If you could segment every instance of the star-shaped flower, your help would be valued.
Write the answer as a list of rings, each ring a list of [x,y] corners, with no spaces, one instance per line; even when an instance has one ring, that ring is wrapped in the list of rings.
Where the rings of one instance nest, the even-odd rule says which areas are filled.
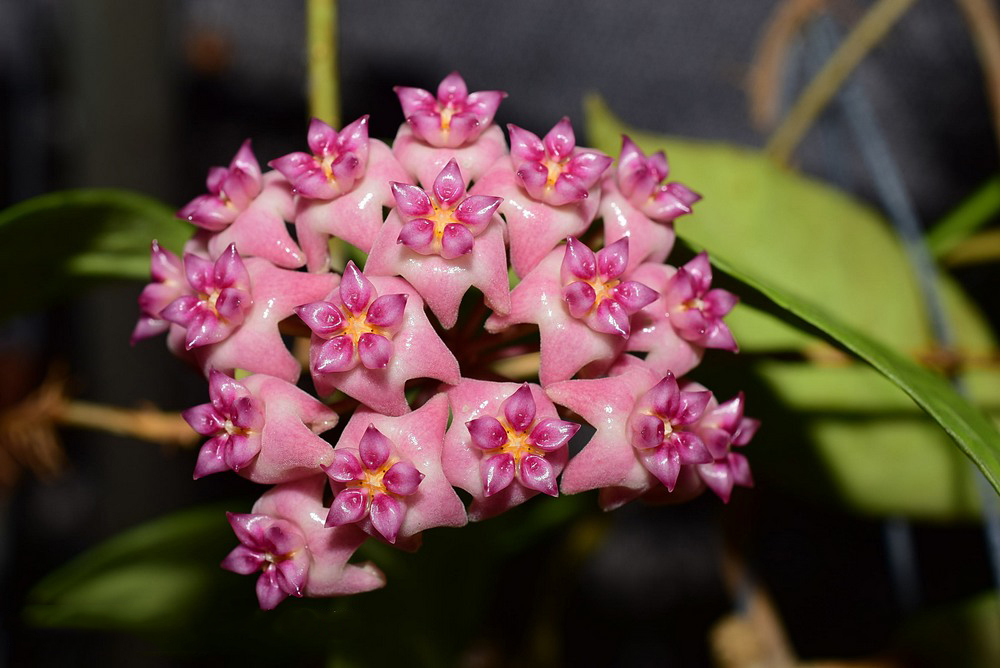
[[[445,429],[449,415],[447,395],[440,393],[416,410],[398,417],[391,417],[362,408],[356,410],[347,424],[335,448],[335,465],[327,468],[334,492],[338,494],[347,487],[347,481],[338,480],[349,470],[357,472],[338,452],[345,451],[360,458],[366,457],[360,450],[361,441],[372,428],[382,435],[375,440],[367,462],[362,468],[358,486],[374,494],[387,494],[389,498],[398,502],[394,508],[383,508],[393,519],[380,526],[388,529],[388,537],[374,524],[371,514],[360,520],[360,526],[371,535],[385,538],[401,547],[414,548],[418,545],[418,534],[425,529],[440,526],[460,527],[467,523],[467,516],[460,500],[442,471],[441,460]],[[386,488],[385,479],[396,462],[407,462],[423,477],[414,485],[416,478],[408,466],[399,472],[398,488],[393,482]],[[399,515],[403,515],[395,536],[390,538]],[[388,454],[384,460],[380,456],[385,450],[387,445]],[[347,517],[337,514],[337,518]]]
[[[719,405],[711,405],[694,428],[708,447],[715,461],[698,465],[696,469],[699,476],[723,501],[728,503],[734,485],[753,487],[753,481],[748,461],[743,454],[731,451],[731,447],[742,447],[750,442],[760,425],[758,420],[745,417],[743,413],[745,400],[742,392],[735,397]]]
[[[338,290],[323,301],[300,306],[296,311],[313,332],[310,359],[310,368],[317,391],[323,397],[338,389],[381,413],[400,415],[410,410],[404,392],[406,382],[414,378],[433,378],[452,384],[458,382],[460,375],[458,362],[434,330],[426,315],[421,298],[407,282],[397,277],[367,277],[349,262]]]
[[[222,561],[222,567],[237,573],[249,575],[261,571],[257,584],[258,599],[263,609],[272,609],[288,596],[326,597],[354,594],[379,588],[385,585],[385,576],[371,563],[351,564],[347,561],[368,536],[352,526],[331,529],[324,526],[325,509],[321,501],[327,484],[326,475],[318,475],[273,487],[258,500],[249,514],[229,513],[230,523],[241,543]]]
[[[451,427],[446,435],[442,465],[450,482],[473,495],[468,515],[474,521],[497,515],[542,492],[555,497],[558,492],[556,479],[566,463],[568,442],[581,426],[560,419],[552,402],[538,385],[491,382],[467,379],[448,392],[453,414]]]
[[[195,479],[225,470],[232,470],[255,482],[263,484],[274,484],[298,479],[315,473],[319,467],[332,461],[332,446],[316,435],[336,426],[338,416],[321,402],[286,381],[262,374],[254,374],[238,382],[219,371],[211,370],[209,376],[210,403],[193,407],[182,414],[198,434],[212,437],[201,447],[194,473]]]
[[[151,282],[144,287],[139,297],[140,317],[132,333],[131,341],[133,345],[138,341],[165,332],[170,326],[170,322],[159,316],[165,307],[183,295],[193,294],[193,290],[186,279],[182,262],[174,253],[161,247],[155,239],[151,245]]]

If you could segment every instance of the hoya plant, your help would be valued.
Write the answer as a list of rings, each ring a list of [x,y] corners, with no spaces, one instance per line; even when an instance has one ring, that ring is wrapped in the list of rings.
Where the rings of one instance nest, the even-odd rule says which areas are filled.
[[[984,517],[987,535],[999,542],[1000,437],[991,418],[1000,378],[962,361],[997,354],[993,333],[961,288],[940,270],[935,251],[956,245],[986,219],[962,207],[927,240],[913,227],[884,160],[876,183],[886,214],[786,167],[787,155],[882,30],[887,31],[909,3],[877,2],[761,152],[651,134],[626,125],[599,96],[586,100],[586,127],[573,127],[569,109],[548,128],[495,121],[509,93],[451,70],[431,91],[400,75],[388,104],[343,122],[335,60],[334,3],[309,0],[310,112],[298,150],[282,155],[261,153],[251,137],[233,144],[228,165],[208,166],[203,190],[169,206],[130,192],[99,190],[49,194],[0,211],[0,238],[12,282],[39,251],[25,241],[73,216],[80,243],[59,245],[59,285],[29,285],[1,305],[5,317],[107,277],[142,281],[132,333],[121,349],[164,345],[201,385],[202,402],[179,412],[83,405],[52,379],[1,416],[7,443],[63,425],[111,431],[191,450],[191,485],[242,478],[240,499],[182,511],[110,539],[37,584],[24,613],[32,625],[137,631],[182,654],[236,654],[246,661],[322,657],[331,665],[449,665],[472,661],[482,626],[518,630],[529,649],[502,648],[497,659],[552,665],[563,655],[546,647],[569,575],[610,535],[609,518],[637,507],[665,515],[681,503],[709,504],[732,527],[760,482],[905,527],[906,517],[950,520]],[[745,638],[778,666],[797,660],[747,559],[729,544],[721,577],[738,609],[713,629],[714,656],[723,665]],[[997,618],[995,602],[982,599],[941,620],[972,620],[986,628]],[[863,122],[856,123],[866,159],[887,154]],[[982,630],[972,661],[993,656],[995,633]],[[375,120],[399,122],[394,136],[370,136]],[[825,486],[804,460],[823,459]],[[848,113],[864,120],[866,109],[844,98]],[[958,461],[957,476],[939,473]]]

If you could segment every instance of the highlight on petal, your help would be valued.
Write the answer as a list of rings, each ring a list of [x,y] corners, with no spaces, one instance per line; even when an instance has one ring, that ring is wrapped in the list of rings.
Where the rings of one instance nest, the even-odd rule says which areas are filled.
[[[400,461],[392,465],[386,473],[383,479],[383,483],[388,491],[394,494],[402,496],[408,496],[416,493],[418,487],[424,476],[410,462]]]
[[[444,78],[440,83],[437,90],[437,101],[444,103],[459,103],[464,102],[467,97],[468,93],[467,87],[465,81],[457,71],[453,71]]]
[[[392,193],[397,205],[397,210],[405,217],[427,216],[433,212],[433,206],[429,197],[425,191],[417,186],[392,181],[391,186]]]
[[[348,261],[341,280],[339,291],[341,299],[346,307],[355,315],[359,315],[363,313],[375,294],[374,287],[367,277],[357,268],[353,261]]]
[[[452,209],[465,194],[465,184],[456,159],[452,158],[439,173],[434,182],[432,190],[442,208]]]
[[[454,216],[459,221],[477,229],[485,228],[503,201],[503,198],[483,195],[475,195],[467,198],[455,209]]]
[[[391,441],[374,426],[374,424],[370,424],[361,438],[359,444],[359,453],[365,468],[370,471],[376,471],[383,466],[388,459],[392,448]]]
[[[377,297],[368,308],[366,315],[366,321],[370,324],[382,328],[394,328],[401,324],[408,295],[404,294],[390,294]]]
[[[567,239],[565,252],[562,264],[563,282],[568,282],[569,275],[584,280],[593,280],[597,275],[597,257],[591,249],[577,239],[571,237]]]
[[[502,406],[505,417],[512,428],[519,432],[525,432],[535,419],[536,407],[535,402],[532,396],[530,386],[524,382],[512,395],[505,400]]]
[[[354,367],[357,361],[354,354],[354,341],[350,335],[341,335],[324,342],[319,346],[313,346],[313,352],[312,367],[316,373],[330,373],[349,370]]]
[[[340,526],[356,522],[364,518],[367,514],[367,494],[359,488],[345,488],[334,497],[324,525],[330,527]]]
[[[344,450],[335,450],[333,454],[333,461],[327,466],[323,467],[324,472],[333,480],[338,482],[345,483],[363,478],[363,469],[361,464],[357,457],[351,452]]]
[[[570,440],[580,429],[580,424],[555,418],[546,418],[539,421],[532,430],[528,439],[529,444],[546,452],[552,452],[566,445]]]
[[[508,487],[515,477],[515,464],[513,456],[508,453],[500,453],[482,460],[480,467],[484,494],[488,497]]]
[[[596,253],[597,263],[597,271],[598,275],[602,280],[607,281],[617,278],[623,273],[628,265],[629,250],[628,237],[623,237],[602,249]]]
[[[630,423],[632,437],[631,442],[634,447],[641,449],[646,449],[659,447],[663,443],[665,434],[665,428],[663,420],[654,415],[642,414],[634,415]]]
[[[383,369],[387,367],[393,355],[393,345],[391,341],[384,336],[368,332],[360,336],[357,344],[359,357],[362,364],[368,369]]]
[[[510,151],[515,163],[515,167],[520,162],[538,162],[545,159],[545,147],[541,139],[536,134],[512,124],[507,125],[510,139]]]
[[[527,488],[539,491],[553,497],[558,496],[558,488],[556,480],[556,474],[551,464],[543,457],[529,454],[522,457],[520,462],[519,481]]]
[[[590,284],[583,281],[576,281],[563,288],[562,296],[568,307],[571,315],[575,318],[582,318],[586,316],[594,306],[596,299],[596,293],[594,289]]]
[[[637,281],[623,281],[614,287],[611,292],[613,299],[622,305],[622,306],[629,315],[633,315],[646,306],[654,302],[660,296],[657,292],[644,284]]]
[[[441,256],[446,259],[453,259],[469,253],[472,251],[475,241],[473,234],[466,226],[455,223],[445,225],[441,240]]]
[[[390,543],[395,543],[398,534],[403,522],[405,514],[405,508],[399,501],[386,494],[375,494],[370,510],[370,514],[372,525],[376,531],[380,534]]]
[[[296,307],[295,312],[311,331],[321,338],[328,339],[340,333],[345,329],[347,322],[340,308],[329,302],[321,301],[311,303]]]
[[[322,120],[315,117],[311,119],[307,132],[307,143],[311,151],[318,156],[325,156],[333,153],[338,134],[336,130]]]
[[[508,435],[502,424],[494,416],[483,416],[465,423],[468,429],[474,446],[484,450],[491,450],[500,448],[508,442]]]
[[[569,118],[564,116],[546,135],[543,140],[544,146],[549,156],[558,161],[564,160],[571,155],[576,145],[574,132]]]
[[[612,299],[603,299],[598,305],[594,316],[593,327],[596,331],[619,336],[626,339],[630,336],[631,327],[628,313],[618,302]]]
[[[435,226],[433,222],[424,218],[416,218],[405,222],[402,227],[398,237],[397,242],[402,244],[415,251],[426,254],[431,252],[434,239],[434,230]]]

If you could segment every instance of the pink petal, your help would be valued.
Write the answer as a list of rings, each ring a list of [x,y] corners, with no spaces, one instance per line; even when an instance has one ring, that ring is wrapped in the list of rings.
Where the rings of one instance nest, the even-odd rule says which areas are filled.
[[[595,331],[617,335],[625,339],[629,338],[630,330],[630,322],[628,313],[618,302],[612,299],[603,299],[598,305],[595,314],[593,325]]]
[[[714,492],[726,503],[729,502],[734,484],[732,473],[725,460],[697,465],[698,474],[708,487]]]
[[[712,393],[708,391],[684,391],[679,393],[679,406],[675,414],[671,416],[671,422],[676,425],[688,425],[697,421],[702,415],[712,397]]]
[[[535,418],[536,407],[529,384],[524,383],[511,395],[503,403],[503,411],[508,423],[518,432],[526,432]]]
[[[215,409],[211,403],[207,403],[190,408],[182,412],[182,416],[187,423],[199,434],[205,436],[212,435],[224,429],[225,420]]]
[[[657,415],[672,421],[677,417],[681,407],[681,393],[676,379],[672,373],[668,373],[665,377],[649,390],[646,396]]]
[[[349,191],[359,179],[363,178],[365,165],[359,157],[352,152],[346,152],[339,155],[330,166],[331,174],[333,178],[336,182],[341,192]]]
[[[425,216],[433,212],[433,206],[429,197],[425,191],[417,186],[392,181],[391,186],[393,196],[396,202],[397,209],[402,216],[407,217]]]
[[[321,338],[328,339],[341,332],[346,326],[346,319],[339,307],[329,302],[321,301],[311,303],[296,307],[295,312],[311,331]]]
[[[597,260],[597,268],[598,276],[604,281],[609,281],[619,277],[625,270],[628,264],[629,251],[628,238],[623,237],[597,252],[596,256]]]
[[[630,423],[632,436],[631,443],[634,447],[641,449],[646,449],[659,447],[663,443],[665,431],[663,420],[656,416],[645,414],[634,415]]]
[[[197,480],[208,475],[230,470],[225,460],[224,451],[224,439],[219,436],[208,441],[200,448],[193,473],[193,479]]]
[[[440,172],[434,181],[432,190],[438,202],[443,208],[452,209],[465,194],[465,184],[456,160],[452,158]]]
[[[230,412],[230,418],[234,426],[241,429],[252,430],[260,430],[264,425],[264,414],[260,402],[255,399],[252,395],[239,396],[233,403],[233,406]]]
[[[555,418],[545,418],[538,422],[529,435],[528,443],[535,447],[547,452],[552,452],[564,446],[577,432],[581,428],[579,424]]]
[[[539,162],[545,159],[545,146],[537,135],[512,124],[507,124],[510,140],[510,151],[516,165],[520,171],[520,163],[527,162]]]
[[[705,347],[739,352],[739,347],[727,325],[717,320],[710,323],[704,335],[696,342]]]
[[[464,80],[456,70],[445,77],[440,83],[437,90],[437,100],[442,104],[463,102],[467,98],[468,92],[466,84]]]
[[[689,207],[702,199],[701,195],[679,182],[673,182],[664,186],[665,190],[683,204]],[[656,155],[663,156],[664,165],[666,163],[666,159],[661,152]],[[661,179],[666,177],[665,171]]]
[[[442,248],[441,252],[441,256],[446,259],[453,259],[471,252],[475,243],[475,238],[469,229],[464,225],[456,223],[446,225],[442,235],[441,244]]]
[[[397,242],[402,244],[415,251],[424,254],[431,252],[434,236],[434,223],[428,219],[422,218],[417,218],[404,222],[398,236]]]
[[[259,605],[262,610],[272,610],[288,596],[288,593],[281,589],[278,583],[274,567],[272,566],[264,571],[257,580],[256,589]]]
[[[191,253],[185,253],[184,258],[184,265],[185,275],[190,286],[196,291],[202,293],[207,293],[211,292],[214,286],[213,275],[214,267],[210,261],[200,257]]]
[[[163,282],[172,279],[176,279],[183,275],[183,267],[181,262],[177,255],[167,249],[161,247],[157,241],[153,240],[151,243],[151,251],[150,274],[152,279],[157,282]]]
[[[263,543],[263,534],[266,526],[270,526],[273,520],[266,515],[254,513],[238,513],[226,512],[227,519],[237,538],[241,543],[249,547],[263,552],[267,548]]]
[[[746,487],[753,487],[753,481],[749,463],[746,457],[738,453],[729,453],[727,460],[734,483]]]
[[[333,500],[325,522],[325,527],[334,527],[356,522],[364,518],[367,513],[367,494],[359,488],[346,488],[337,494]]]
[[[494,214],[503,201],[503,198],[483,195],[474,195],[464,200],[455,210],[454,217],[461,222],[476,228],[483,228],[491,221]]]
[[[443,130],[440,112],[435,110],[431,111],[417,111],[406,117],[406,121],[413,131],[413,135],[421,139],[432,146],[439,146],[446,139]]]
[[[675,431],[668,437],[668,441],[671,447],[677,450],[680,462],[686,465],[707,463],[713,461],[713,457],[699,437],[692,432],[684,431]]]
[[[480,469],[484,494],[488,497],[508,487],[515,477],[515,461],[510,453],[501,453],[483,460],[480,465]]]
[[[743,418],[740,423],[739,427],[733,436],[732,443],[736,446],[744,446],[748,444],[759,428],[761,424],[759,420],[752,418]]]
[[[739,300],[738,296],[728,291],[721,289],[714,289],[707,292],[702,298],[706,305],[706,311],[713,316],[719,318],[729,313],[735,306]]]
[[[393,345],[391,341],[384,336],[368,332],[366,332],[359,337],[358,344],[358,352],[361,363],[368,369],[383,369],[387,367],[393,355]]]
[[[310,559],[306,551],[299,551],[289,558],[283,559],[276,564],[276,580],[281,590],[292,596],[300,598],[303,596],[308,574]]]
[[[219,288],[231,287],[248,288],[250,283],[249,274],[234,244],[230,244],[223,252],[215,262],[213,267],[214,287]]]
[[[355,265],[353,261],[349,261],[344,271],[339,288],[340,297],[346,307],[355,315],[362,314],[376,293],[372,284]]]
[[[644,154],[628,136],[623,135],[621,152],[618,160],[617,179],[620,190],[627,198],[631,198],[634,192],[644,193],[649,191],[655,183]]]
[[[558,489],[556,479],[557,475],[551,464],[543,457],[528,454],[522,457],[521,462],[519,480],[525,487],[542,492],[553,497],[558,496]]]
[[[252,299],[246,290],[231,288],[225,288],[220,293],[216,300],[215,307],[219,316],[231,326],[237,326],[243,323],[247,311],[249,310],[253,303]]]
[[[227,467],[234,471],[238,471],[246,466],[259,454],[261,446],[260,437],[252,438],[244,434],[231,434],[227,440],[227,446],[223,451],[223,456]]]
[[[405,517],[405,508],[402,503],[386,494],[376,494],[371,506],[370,513],[372,526],[389,542],[394,544]]]
[[[681,467],[680,455],[676,449],[665,445],[655,449],[643,452],[640,457],[643,466],[659,480],[670,492],[674,490]]]
[[[312,118],[307,131],[307,142],[310,149],[314,155],[325,157],[335,152],[334,148],[338,137],[337,131],[325,122],[316,118]]]
[[[575,137],[569,117],[563,117],[545,136],[543,142],[549,157],[557,161],[562,161],[569,157],[572,153],[575,147]]]
[[[353,368],[356,361],[354,357],[354,341],[350,335],[336,336],[318,346],[314,345],[315,354],[312,363],[313,370],[318,373],[331,373],[345,371]]]
[[[478,116],[474,113],[470,112],[462,112],[453,115],[450,120],[447,135],[447,141],[446,145],[449,147],[458,147],[481,134],[483,127]]]
[[[334,450],[332,462],[323,469],[330,478],[338,482],[345,483],[360,479],[364,476],[362,466],[356,455],[348,450]]]
[[[614,300],[621,304],[627,313],[631,315],[636,313],[646,306],[654,302],[660,296],[657,292],[644,284],[637,281],[624,281],[613,288],[612,293]]]
[[[231,551],[220,564],[222,568],[242,575],[249,575],[259,570],[264,562],[264,556],[259,552],[253,550],[242,544]]]
[[[552,191],[546,194],[546,202],[554,206],[561,206],[578,202],[585,199],[589,196],[587,184],[582,182],[569,173],[564,172],[559,175],[554,184]]]
[[[369,424],[359,442],[359,453],[363,464],[366,470],[374,472],[383,466],[388,459],[392,448],[391,442],[373,424]]]
[[[433,110],[437,103],[436,98],[428,91],[423,89],[411,87],[396,86],[393,90],[397,95],[400,101],[404,117],[408,117],[420,110]]]
[[[523,162],[517,170],[516,177],[529,195],[536,200],[541,200],[546,196],[549,174],[548,168],[540,162]]]
[[[585,190],[589,190],[597,183],[613,161],[611,157],[595,151],[580,151],[570,159],[563,169],[566,174],[573,177],[574,184]]]
[[[466,110],[473,112],[478,117],[480,124],[484,127],[492,123],[495,115],[500,103],[508,94],[502,91],[478,91],[470,94],[467,98],[465,104]]]
[[[700,296],[705,294],[710,287],[712,279],[712,272],[707,253],[702,251],[682,267],[691,277],[696,294]]]
[[[467,422],[465,422],[471,436],[473,445],[484,450],[489,450],[498,449],[508,442],[508,436],[506,431],[500,422],[494,416],[483,416]]]
[[[581,281],[576,281],[562,289],[562,296],[566,303],[572,316],[576,318],[582,318],[586,316],[593,307],[596,300],[596,293],[593,287],[588,283]]]
[[[223,187],[225,180],[228,176],[229,169],[217,166],[209,168],[206,183],[208,191],[214,195],[219,195]]]
[[[211,231],[221,231],[234,220],[238,212],[227,205],[215,195],[200,195],[192,200],[176,213],[179,218],[186,220]]]
[[[416,493],[418,486],[425,476],[421,473],[410,462],[398,461],[388,470],[383,478],[383,483],[388,491],[399,496],[408,496]]]
[[[401,324],[407,299],[407,294],[390,294],[380,296],[374,300],[368,308],[366,315],[366,322],[374,326],[382,328],[394,328]]]
[[[369,152],[369,138],[368,125],[369,115],[366,114],[349,124],[343,127],[336,139],[337,149],[341,152],[347,152],[354,153],[360,160],[363,164],[367,164]]]
[[[577,239],[570,237],[567,242],[561,269],[564,284],[570,281],[570,276],[585,280],[593,280],[597,275],[597,257],[591,249]]]
[[[187,350],[220,342],[228,337],[233,332],[233,327],[221,320],[209,311],[199,310],[193,316],[185,335],[185,346]]]

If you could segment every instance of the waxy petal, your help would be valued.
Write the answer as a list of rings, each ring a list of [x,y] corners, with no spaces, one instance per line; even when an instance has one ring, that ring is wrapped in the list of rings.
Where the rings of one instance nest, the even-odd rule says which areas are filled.
[[[500,197],[475,195],[467,198],[459,204],[454,213],[455,219],[470,226],[477,231],[487,226],[503,201]]]
[[[361,363],[368,369],[383,369],[387,367],[393,355],[393,345],[391,341],[384,336],[372,333],[364,333],[359,337],[358,344],[358,353]]]
[[[519,169],[522,162],[539,162],[545,159],[545,147],[541,139],[533,133],[512,124],[507,124],[510,140],[510,152],[515,162],[515,166]]]
[[[396,243],[400,243],[417,252],[423,254],[429,254],[433,252],[434,230],[435,227],[433,222],[424,218],[415,218],[407,221],[403,223]]]
[[[357,488],[346,488],[337,494],[333,500],[324,525],[330,527],[340,526],[360,521],[368,514],[368,498],[365,492]]]
[[[400,101],[404,117],[408,117],[419,111],[431,111],[435,108],[437,101],[434,95],[428,91],[423,89],[412,87],[397,86],[393,89]]]
[[[523,162],[516,171],[516,179],[523,187],[526,192],[535,200],[542,200],[545,198],[548,186],[549,171],[547,167],[540,162]]]
[[[629,315],[633,315],[656,300],[659,295],[656,291],[642,283],[635,281],[623,281],[613,288],[611,292],[613,299],[621,305]]]
[[[392,450],[392,445],[388,438],[372,424],[368,425],[358,444],[361,461],[367,471],[376,471],[385,464]]]
[[[603,299],[597,306],[592,323],[593,328],[599,332],[616,335],[625,339],[629,337],[631,329],[628,312],[616,301],[612,299]]]
[[[707,463],[713,461],[713,457],[702,441],[696,434],[686,431],[676,431],[668,437],[669,446],[677,450],[681,463],[686,465]]]
[[[631,442],[634,447],[641,449],[646,449],[659,447],[663,443],[665,431],[663,420],[655,416],[646,414],[634,415],[630,422],[631,432]]]
[[[546,494],[553,497],[558,496],[558,488],[556,480],[557,475],[552,466],[545,458],[531,454],[523,456],[520,463],[519,478],[520,482],[526,487]]]
[[[401,496],[408,496],[416,493],[418,487],[424,476],[410,462],[399,461],[392,465],[383,478],[383,482],[387,490],[392,493]]]
[[[475,238],[469,229],[463,225],[454,223],[445,226],[442,236],[441,243],[441,257],[448,259],[455,259],[471,252],[475,243]]]
[[[350,451],[342,450],[335,450],[333,454],[333,458],[331,463],[323,469],[330,478],[338,482],[345,483],[355,480],[360,480],[363,476],[363,469],[361,463],[356,455]]]
[[[353,261],[349,261],[346,266],[340,283],[339,292],[341,299],[350,312],[356,315],[361,315],[376,294],[373,285],[356,266]]]
[[[597,275],[604,281],[609,281],[619,277],[625,270],[628,265],[629,251],[629,244],[627,238],[622,238],[608,245],[596,253],[597,265]]]
[[[311,331],[321,338],[329,339],[340,333],[346,328],[347,320],[339,307],[330,302],[324,301],[319,301],[296,307],[295,312]]]
[[[508,453],[500,453],[484,459],[481,464],[481,472],[484,495],[488,497],[508,487],[515,478],[515,463],[513,457]]]
[[[680,454],[676,448],[662,446],[654,450],[642,452],[641,459],[643,466],[659,480],[669,491],[673,491],[676,484],[681,465]]]
[[[434,196],[441,207],[447,209],[453,209],[465,194],[465,183],[457,162],[453,157],[440,172],[434,182],[433,189]]]
[[[224,569],[243,575],[249,575],[259,571],[265,560],[263,554],[246,546],[241,544],[231,551],[224,559],[220,565]]]
[[[578,186],[587,191],[597,184],[603,174],[611,165],[613,161],[611,157],[595,151],[578,151],[569,161],[563,170],[566,175],[572,177],[574,185]]]
[[[597,277],[597,256],[591,249],[577,239],[570,237],[567,241],[562,266],[562,273],[563,283],[568,282],[574,277],[585,280],[592,280]]]
[[[307,142],[310,149],[316,156],[326,156],[334,153],[338,135],[337,131],[325,122],[317,118],[312,118],[308,127],[307,134]]]
[[[402,503],[386,494],[376,494],[370,509],[371,522],[375,530],[379,533],[390,543],[395,543],[406,513],[406,509]]]
[[[403,183],[391,182],[392,193],[396,203],[397,209],[403,218],[426,216],[432,213],[434,209],[431,200],[425,191],[421,187]]]
[[[465,101],[468,95],[468,90],[465,82],[457,70],[447,75],[440,83],[437,89],[437,101],[444,104],[453,103],[461,103]]]
[[[407,298],[407,294],[390,294],[380,296],[373,301],[369,307],[366,316],[366,322],[374,326],[387,329],[396,328],[402,323]]]
[[[523,383],[503,404],[503,411],[507,421],[516,432],[525,432],[535,420],[536,407],[529,384]]]
[[[564,447],[580,429],[580,424],[555,418],[546,418],[539,421],[532,430],[529,436],[528,441],[531,445],[546,452],[552,452]]]
[[[472,439],[472,444],[483,450],[492,450],[500,448],[508,442],[508,435],[502,424],[494,416],[482,416],[465,423]]]
[[[572,153],[576,146],[575,137],[569,117],[564,117],[544,136],[543,143],[549,158],[559,161],[567,159]]]
[[[581,281],[576,281],[563,288],[562,297],[565,301],[571,315],[575,318],[583,318],[590,312],[594,305],[596,300],[596,293],[593,287],[588,283]]]
[[[354,367],[357,361],[354,352],[354,341],[350,336],[342,334],[311,348],[311,368],[317,373],[331,373],[345,371]]]
[[[223,429],[225,424],[225,418],[219,414],[211,403],[196,406],[188,409],[182,412],[183,419],[199,434],[205,436],[211,435],[216,433]]]

